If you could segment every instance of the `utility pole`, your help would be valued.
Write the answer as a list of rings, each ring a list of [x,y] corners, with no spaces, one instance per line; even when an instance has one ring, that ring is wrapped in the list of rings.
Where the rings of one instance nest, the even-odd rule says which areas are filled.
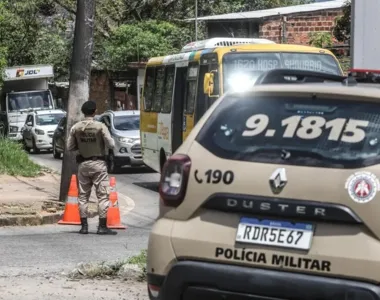
[[[195,0],[195,41],[199,40],[198,39],[198,0]]]
[[[77,5],[75,25],[73,49],[72,53],[70,71],[70,78],[69,95],[67,109],[67,116],[66,137],[68,137],[71,128],[74,124],[82,119],[81,107],[83,103],[87,101],[89,97],[92,58],[93,50],[93,36],[94,28],[95,4],[95,0],[77,0]],[[72,174],[77,174],[76,152],[68,152],[65,148],[63,159],[61,175],[60,196],[60,201],[64,202],[66,199],[70,181]]]

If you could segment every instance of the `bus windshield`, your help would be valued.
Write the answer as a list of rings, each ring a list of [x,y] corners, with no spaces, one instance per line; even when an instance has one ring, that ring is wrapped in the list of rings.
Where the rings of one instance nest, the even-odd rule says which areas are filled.
[[[255,81],[263,72],[279,68],[296,69],[319,72],[323,72],[336,75],[342,75],[342,73],[338,63],[333,56],[327,54],[309,53],[281,52],[266,52],[262,53],[252,52],[250,53],[228,53],[223,58],[224,88],[224,92],[229,90],[238,88],[245,84],[252,85]]]
[[[49,91],[35,91],[31,92],[9,93],[8,96],[8,111],[10,112],[23,111],[27,110],[31,108],[35,109],[38,108],[54,108],[51,97]]]

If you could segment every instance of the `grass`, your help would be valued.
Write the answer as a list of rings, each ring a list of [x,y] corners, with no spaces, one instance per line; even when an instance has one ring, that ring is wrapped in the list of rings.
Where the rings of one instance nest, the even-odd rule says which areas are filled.
[[[68,275],[69,277],[74,279],[85,278],[95,279],[96,278],[111,278],[116,277],[123,266],[128,264],[133,265],[137,265],[141,271],[141,273],[138,277],[138,281],[144,281],[146,278],[146,267],[147,251],[143,249],[138,255],[130,257],[126,260],[122,260],[114,262],[89,263],[81,264]]]
[[[39,165],[35,163],[30,160],[27,153],[23,149],[22,145],[9,139],[4,138],[0,138],[0,174],[15,176],[35,177],[41,174],[42,169]]]
[[[130,257],[127,261],[126,263],[131,264],[135,264],[142,268],[144,268],[146,267],[147,255],[147,250],[142,250],[138,255]]]
[[[135,264],[139,266],[141,268],[142,272],[141,276],[140,276],[139,280],[142,281],[146,280],[147,274],[146,264],[147,260],[147,250],[143,250],[137,255],[132,257],[127,260],[127,263],[131,264]]]

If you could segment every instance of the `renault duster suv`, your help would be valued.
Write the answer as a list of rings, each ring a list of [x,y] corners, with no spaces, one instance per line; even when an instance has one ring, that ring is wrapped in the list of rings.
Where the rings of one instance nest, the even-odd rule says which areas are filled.
[[[149,299],[173,300],[178,299],[215,299],[370,300],[380,299],[380,182],[380,89],[357,86],[344,78],[307,72],[302,76],[279,70],[246,91],[226,94],[215,102],[200,120],[185,141],[163,167],[160,184],[160,213],[149,236],[147,268]],[[319,79],[324,76],[332,83],[316,83],[306,78]],[[344,84],[334,81],[344,80]]]

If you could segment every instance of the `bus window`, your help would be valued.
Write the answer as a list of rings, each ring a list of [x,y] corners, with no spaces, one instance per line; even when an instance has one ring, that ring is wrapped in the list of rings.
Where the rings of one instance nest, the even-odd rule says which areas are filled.
[[[150,111],[152,107],[152,103],[154,90],[155,72],[155,68],[153,67],[148,67],[146,70],[145,82],[144,93],[144,107],[145,111]]]
[[[199,67],[198,63],[190,63],[189,65],[187,77],[186,95],[185,104],[185,113],[188,114],[193,114],[194,112],[195,101],[196,97],[197,87],[197,81],[198,77]]]
[[[170,113],[171,111],[172,100],[174,81],[175,67],[173,66],[167,66],[165,72],[164,89],[163,94],[161,112],[164,113]]]
[[[165,69],[164,67],[158,67],[156,70],[154,94],[152,106],[152,111],[159,112],[161,111],[161,102],[162,100],[164,83]]]

